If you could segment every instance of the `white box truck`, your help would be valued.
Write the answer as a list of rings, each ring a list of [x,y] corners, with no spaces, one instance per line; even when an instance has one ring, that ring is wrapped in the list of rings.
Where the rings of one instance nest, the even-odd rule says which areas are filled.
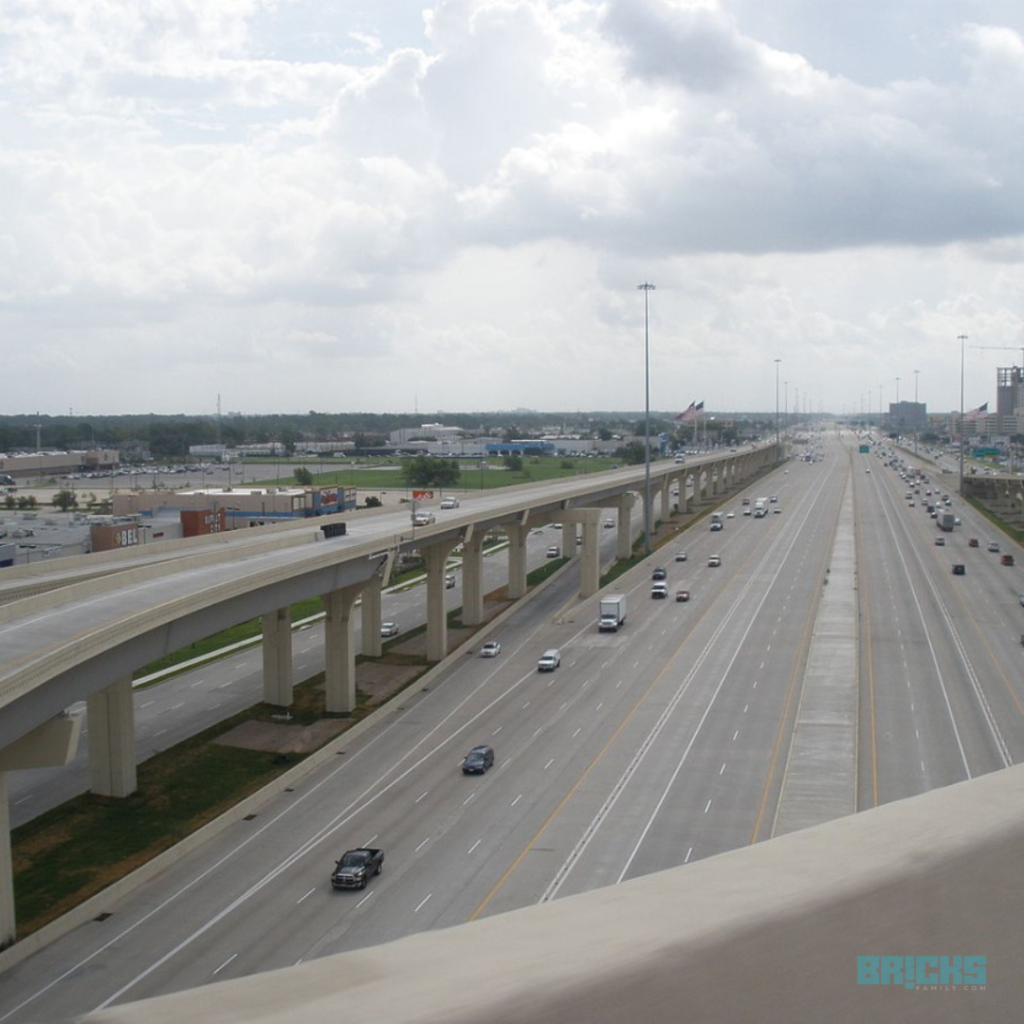
[[[626,616],[626,594],[613,594],[601,598],[599,608],[599,632],[616,631],[624,623]]]

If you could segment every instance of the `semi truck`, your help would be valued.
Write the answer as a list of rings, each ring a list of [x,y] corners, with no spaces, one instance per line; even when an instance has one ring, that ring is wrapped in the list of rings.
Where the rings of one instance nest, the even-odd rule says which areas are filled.
[[[600,632],[615,631],[623,624],[626,618],[626,594],[613,594],[601,598],[599,608],[599,622],[598,627]]]
[[[754,510],[753,514],[755,518],[765,517],[767,514],[768,499],[765,497],[755,499],[754,506]]]
[[[947,532],[953,532],[955,525],[955,515],[950,512],[941,512],[937,518],[937,523],[940,529]]]

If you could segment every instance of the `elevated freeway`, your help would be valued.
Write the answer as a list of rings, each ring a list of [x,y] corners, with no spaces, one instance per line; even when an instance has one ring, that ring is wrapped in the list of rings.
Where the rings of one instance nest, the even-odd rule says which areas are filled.
[[[292,701],[290,604],[320,594],[326,609],[324,639],[327,711],[348,712],[355,706],[353,610],[359,599],[364,654],[380,655],[381,591],[396,556],[417,548],[426,560],[427,659],[438,662],[447,651],[443,572],[448,554],[458,545],[463,551],[463,617],[470,625],[482,621],[482,550],[487,532],[501,529],[508,538],[508,593],[515,599],[526,593],[525,538],[532,525],[563,521],[566,549],[575,550],[575,530],[582,531],[580,591],[596,593],[599,575],[598,521],[603,508],[630,509],[645,471],[634,468],[484,496],[428,526],[414,526],[403,512],[361,518],[345,537],[324,539],[320,527],[332,518],[289,526],[219,536],[179,548],[157,543],[129,553],[68,560],[3,575],[0,597],[0,772],[65,760],[76,741],[78,724],[63,711],[83,699],[88,705],[92,791],[116,797],[130,795],[136,784],[131,672],[155,658],[240,621],[260,616],[263,623],[263,699],[286,708]],[[651,496],[665,519],[671,514],[672,491],[711,498],[764,469],[777,458],[772,446],[704,458],[684,465],[657,462],[651,472]],[[13,939],[15,922],[8,841],[0,858],[0,935]],[[618,553],[628,556],[632,542],[630,515],[619,515]],[[2,821],[9,818],[5,783],[2,789]]]
[[[725,530],[696,529],[685,536],[686,562],[668,548],[615,582],[628,595],[629,619],[618,635],[596,632],[594,599],[578,597],[579,572],[571,568],[496,626],[503,650],[493,661],[454,654],[404,699],[239,812],[200,845],[174,854],[133,888],[108,892],[84,909],[77,926],[7,972],[0,1019],[60,1021],[95,1007],[101,1020],[169,1019],[197,1008],[266,1021],[359,1012],[387,1019],[617,1020],[641,1006],[657,1017],[684,1005],[703,1019],[930,1019],[999,1019],[1013,1003],[1020,938],[1013,921],[1013,872],[1021,842],[1019,769],[1000,770],[1022,750],[1018,632],[1015,577],[989,552],[966,545],[982,521],[955,505],[965,523],[942,547],[928,513],[907,505],[897,473],[833,443],[823,463],[780,470],[758,486],[781,512],[753,521],[735,498],[723,504]],[[1001,989],[989,1003],[895,1003],[896,989],[857,990],[858,955],[988,954]],[[366,843],[387,849],[387,872],[361,894],[333,894],[326,875],[339,850]],[[495,745],[497,766],[483,778],[463,779],[458,759],[478,741]],[[689,587],[689,603],[650,599],[650,569],[665,564],[671,589]],[[550,646],[563,651],[557,673],[537,673],[536,654]],[[845,819],[801,831],[820,810]],[[967,559],[966,576],[952,575],[950,561]]]

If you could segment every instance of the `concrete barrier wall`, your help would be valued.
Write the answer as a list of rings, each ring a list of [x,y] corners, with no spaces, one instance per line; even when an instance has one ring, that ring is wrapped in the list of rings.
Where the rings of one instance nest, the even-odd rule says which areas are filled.
[[[621,885],[278,971],[97,1012],[82,1020],[126,1024],[169,1024],[191,1019],[258,1024],[320,1024],[327,1020],[385,1021],[389,1024],[537,1024],[621,1024],[625,1021],[756,1021],[768,1024],[826,1020],[833,1024],[1019,1020],[1024,1002],[1024,880],[1024,772],[1022,766]],[[908,988],[904,983],[858,984],[858,956],[884,957],[985,957],[982,986],[956,981]]]

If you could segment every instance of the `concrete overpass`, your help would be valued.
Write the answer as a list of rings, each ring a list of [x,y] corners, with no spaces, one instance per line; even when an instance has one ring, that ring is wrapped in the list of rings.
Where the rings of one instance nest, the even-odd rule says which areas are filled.
[[[89,717],[91,790],[102,795],[125,797],[137,788],[131,673],[156,658],[241,621],[260,616],[263,626],[263,700],[286,708],[292,701],[290,604],[319,594],[325,605],[325,650],[327,711],[346,713],[355,707],[355,646],[352,614],[359,601],[364,655],[380,655],[381,592],[399,552],[418,549],[426,562],[427,660],[440,661],[448,650],[443,581],[447,557],[458,544],[463,552],[463,618],[470,626],[483,621],[483,543],[489,531],[500,530],[508,537],[508,593],[515,599],[526,594],[525,544],[529,529],[552,522],[563,522],[563,550],[574,551],[576,529],[582,531],[580,596],[596,593],[600,574],[598,534],[602,510],[618,508],[617,557],[629,557],[632,544],[630,511],[645,475],[643,467],[492,494],[430,526],[413,528],[405,513],[362,520],[354,536],[325,540],[318,527],[331,519],[233,535],[223,534],[186,546],[156,544],[139,550],[69,559],[4,573],[0,594],[0,810],[0,942],[14,939],[15,923],[8,823],[6,771],[63,763],[73,755],[81,722],[65,715],[65,709],[84,699]],[[685,509],[701,498],[713,499],[774,464],[778,453],[772,445],[681,464],[657,463],[651,467],[652,520],[672,515],[674,489]]]

